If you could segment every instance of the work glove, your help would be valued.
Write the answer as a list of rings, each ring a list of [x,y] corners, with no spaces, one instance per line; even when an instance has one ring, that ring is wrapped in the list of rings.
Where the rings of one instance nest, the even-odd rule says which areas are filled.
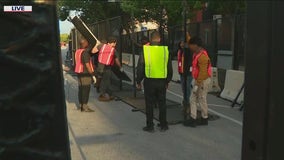
[[[120,69],[120,72],[124,72],[124,70],[122,66]]]
[[[196,93],[198,89],[198,87],[199,86],[195,85],[193,87],[193,93]]]
[[[141,83],[137,83],[136,86],[137,89],[140,90],[142,89],[142,87]]]
[[[92,76],[93,82],[93,84],[96,84],[97,80],[95,76]]]

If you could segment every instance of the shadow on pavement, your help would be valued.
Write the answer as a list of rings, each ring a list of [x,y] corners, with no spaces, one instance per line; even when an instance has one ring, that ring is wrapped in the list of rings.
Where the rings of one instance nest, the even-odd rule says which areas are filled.
[[[114,86],[115,90],[114,95],[120,100],[133,107],[132,112],[140,111],[144,113],[145,113],[145,103],[144,96],[142,91],[138,91],[136,95],[136,97],[134,97],[133,90],[133,86],[129,84],[125,83],[123,83],[123,89],[121,90]],[[184,120],[184,114],[182,110],[183,106],[179,103],[168,99],[166,100],[167,110],[167,116],[168,122],[170,125],[179,124],[183,122]],[[154,116],[157,121],[159,118],[159,109],[155,105],[154,110]],[[214,114],[210,113],[209,114],[209,120],[212,121],[219,119],[220,117]],[[198,112],[198,118],[202,117],[201,116],[200,112]],[[117,83],[112,83],[114,84],[118,83],[116,82]]]

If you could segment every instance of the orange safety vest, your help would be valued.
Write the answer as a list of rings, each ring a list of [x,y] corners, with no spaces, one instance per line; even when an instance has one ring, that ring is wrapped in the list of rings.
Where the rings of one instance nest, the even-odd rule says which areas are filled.
[[[208,54],[206,50],[201,50],[197,55],[196,53],[193,57],[192,68],[192,75],[194,79],[197,79],[199,74],[198,60],[202,54],[203,54],[209,58]],[[209,59],[207,71],[210,78],[212,75],[212,66],[210,61]]]
[[[83,73],[84,71],[84,64],[82,62],[82,53],[83,53],[85,49],[78,49],[77,51],[76,49],[75,56],[75,64],[76,62],[75,69],[75,73]],[[89,61],[91,68],[92,72],[94,72],[94,66],[92,60],[93,59],[90,59],[90,63]]]
[[[99,53],[98,59],[99,63],[106,65],[112,65],[114,64],[115,48],[110,45],[106,44],[104,44],[100,50]]]
[[[184,69],[183,70],[184,58],[184,52],[183,54],[181,50],[179,50],[178,53],[178,71],[181,75],[182,74]]]

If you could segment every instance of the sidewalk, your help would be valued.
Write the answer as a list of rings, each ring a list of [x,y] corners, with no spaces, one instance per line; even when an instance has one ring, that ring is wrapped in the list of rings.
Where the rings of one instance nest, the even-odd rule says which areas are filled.
[[[120,160],[186,160],[190,159],[195,160],[239,160],[241,153],[241,126],[225,120],[212,121],[207,127],[187,128],[180,125],[171,125],[169,131],[162,133],[156,129],[155,133],[142,132],[142,128],[145,124],[145,115],[140,112],[132,112],[130,106],[120,101],[115,101],[107,103],[97,101],[98,96],[92,87],[89,104],[97,112],[91,113],[82,113],[76,109],[77,97],[77,83],[76,78],[68,74],[64,74],[65,80],[65,85],[66,99],[72,158],[74,160],[111,160],[113,159]]]

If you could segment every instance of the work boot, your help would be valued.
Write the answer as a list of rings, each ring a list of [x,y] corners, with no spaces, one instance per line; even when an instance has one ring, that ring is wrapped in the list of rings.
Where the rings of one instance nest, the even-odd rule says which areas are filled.
[[[197,125],[202,125],[200,126],[204,125],[208,125],[208,118],[202,118],[197,121]]]
[[[110,96],[110,99],[111,101],[115,99],[115,97],[114,96]]]
[[[143,127],[143,131],[153,133],[154,131],[154,127],[152,126],[145,126],[147,127]]]
[[[160,131],[163,132],[164,132],[169,129],[168,125],[166,125],[162,126],[161,123],[158,123],[157,126],[160,127]]]
[[[189,119],[184,121],[183,124],[184,126],[189,127],[196,127],[196,122],[197,124],[196,119],[194,119],[190,117]]]
[[[98,99],[98,100],[103,102],[107,102],[111,100],[109,96],[106,94],[101,94]]]
[[[90,109],[88,105],[87,104],[83,104],[81,108],[81,112],[94,112],[94,110]]]
[[[160,131],[163,132],[167,131],[169,129],[168,125],[164,126],[161,126]]]

